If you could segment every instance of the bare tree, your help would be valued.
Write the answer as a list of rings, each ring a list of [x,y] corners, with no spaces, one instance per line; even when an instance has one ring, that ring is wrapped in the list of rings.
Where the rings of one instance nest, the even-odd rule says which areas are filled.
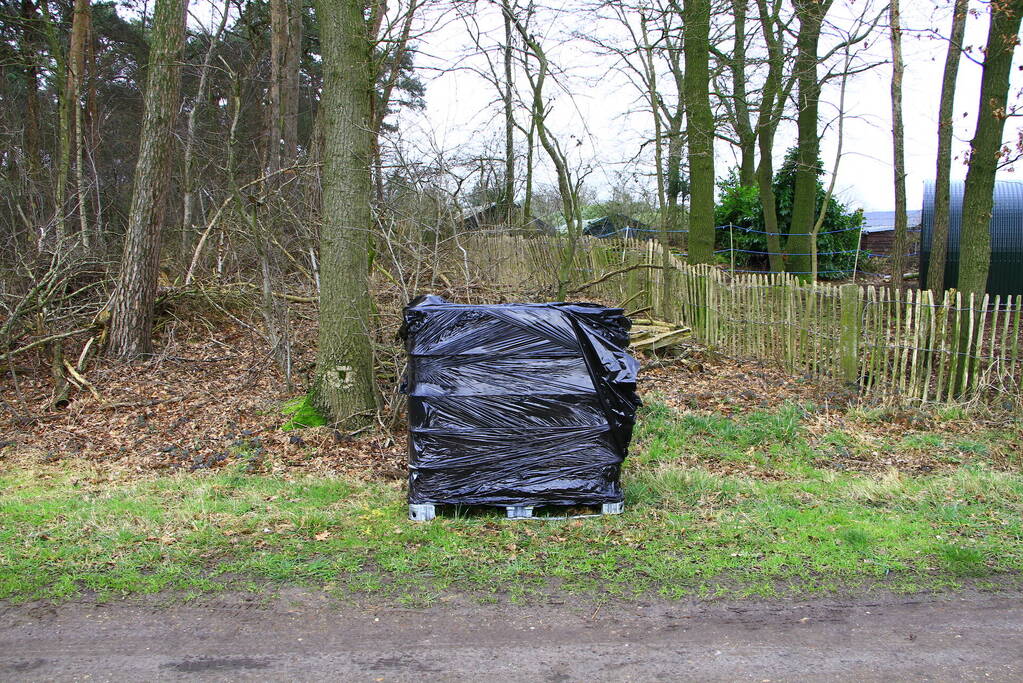
[[[943,75],[938,117],[938,143],[936,164],[935,201],[930,256],[925,280],[927,288],[938,293],[945,289],[945,273],[950,213],[950,185],[953,133],[953,110],[960,59],[962,52],[968,8],[968,0],[956,0],[953,10],[953,15]]]
[[[548,128],[547,121],[550,109],[545,100],[545,84],[550,73],[551,65],[543,46],[522,21],[510,12],[506,11],[521,38],[528,53],[536,63],[536,71],[525,70],[531,97],[530,108],[533,124],[539,141],[555,168],[567,233],[559,264],[559,278],[557,295],[559,299],[565,298],[571,281],[578,240],[582,234],[582,207],[579,197],[580,177],[573,175],[566,152],[558,140]]]
[[[905,140],[903,118],[903,100],[902,87],[905,68],[902,53],[902,31],[899,0],[889,0],[890,39],[892,54],[892,67],[891,90],[894,188],[895,202],[895,229],[894,234],[892,286],[897,291],[902,289],[907,247],[907,210],[905,156]]]

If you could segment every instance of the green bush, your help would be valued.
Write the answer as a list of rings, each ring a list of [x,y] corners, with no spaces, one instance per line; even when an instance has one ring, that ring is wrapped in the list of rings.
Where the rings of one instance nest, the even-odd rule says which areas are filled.
[[[717,229],[715,248],[728,258],[727,250],[734,249],[736,266],[745,269],[768,268],[767,254],[750,252],[769,252],[768,246],[758,188],[740,185],[735,169],[719,184],[720,198],[715,214],[716,226],[734,226],[733,230]],[[861,211],[849,212],[847,207],[832,197],[828,202],[825,219],[817,239],[819,278],[824,279],[839,279],[849,276],[855,266],[858,241],[858,228],[862,227],[863,217]],[[786,251],[787,234],[790,230],[792,205],[795,181],[796,150],[792,148],[787,154],[785,161],[775,176],[773,185],[775,194],[782,251]],[[818,215],[828,193],[818,178],[817,189],[817,209]],[[817,166],[818,177],[823,176],[823,164],[819,160]],[[860,251],[860,264],[865,262],[865,252]]]

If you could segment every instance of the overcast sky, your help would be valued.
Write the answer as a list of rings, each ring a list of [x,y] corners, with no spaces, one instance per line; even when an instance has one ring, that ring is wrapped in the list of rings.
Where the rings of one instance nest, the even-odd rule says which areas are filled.
[[[652,127],[650,111],[643,111],[635,90],[622,76],[614,59],[598,55],[585,41],[567,38],[575,31],[614,32],[613,28],[593,24],[571,8],[580,6],[578,0],[563,0],[561,15],[550,14],[538,27],[558,67],[564,71],[560,89],[551,93],[553,100],[552,128],[563,141],[575,136],[574,163],[592,170],[586,182],[596,193],[606,196],[621,172],[650,188],[650,156],[630,165],[642,142],[650,138]],[[465,22],[449,17],[420,39],[418,62],[427,83],[427,109],[423,112],[403,117],[403,135],[410,146],[472,153],[489,147],[499,154],[503,125],[493,87],[467,67],[486,68],[471,41]],[[903,0],[906,73],[904,88],[909,209],[920,208],[923,182],[934,175],[937,122],[936,115],[947,42],[932,37],[929,28],[947,33],[950,21],[949,0]],[[890,82],[891,68],[886,64],[852,79],[847,92],[844,152],[836,186],[839,196],[853,207],[882,211],[893,207]],[[973,133],[979,96],[981,67],[964,56],[961,63],[956,108],[954,177],[964,177],[963,154]],[[979,12],[969,20],[966,45],[983,46],[987,27],[986,3],[975,0],[970,6]],[[845,25],[845,18],[863,9],[867,0],[838,0],[831,16],[835,23]],[[886,60],[891,54],[886,29],[879,29],[864,58]],[[499,14],[486,12],[480,21],[491,46],[502,39]],[[836,117],[837,87],[830,87],[821,108],[821,127]],[[822,154],[828,169],[834,162],[837,136],[833,125],[825,131]],[[736,160],[727,144],[719,144],[717,174],[722,177]],[[778,156],[795,141],[794,128],[788,125],[778,133]],[[1009,119],[1005,139],[1015,139],[1019,119]],[[1014,71],[1013,95],[1018,93],[1022,80],[1018,68]],[[540,175],[549,182],[554,179],[548,169]],[[1017,49],[1017,68],[1022,60]]]

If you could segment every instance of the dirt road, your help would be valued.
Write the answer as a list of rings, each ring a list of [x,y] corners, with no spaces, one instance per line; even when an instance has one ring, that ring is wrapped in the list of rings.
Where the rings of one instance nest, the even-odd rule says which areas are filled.
[[[324,596],[289,594],[265,606],[237,596],[211,598],[184,606],[137,602],[0,605],[0,680],[118,680],[133,679],[421,681],[425,680],[606,681],[673,679],[775,681],[794,680],[1023,680],[1023,594],[969,592],[950,596],[879,597],[805,602],[666,603],[648,602],[597,605],[571,602],[528,607],[445,604],[425,609],[361,608],[331,604]]]

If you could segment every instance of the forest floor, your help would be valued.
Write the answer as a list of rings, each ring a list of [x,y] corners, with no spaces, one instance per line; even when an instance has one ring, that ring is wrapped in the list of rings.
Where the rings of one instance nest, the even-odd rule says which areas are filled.
[[[534,603],[576,595],[594,600],[728,596],[790,597],[848,592],[1015,588],[1023,579],[1023,426],[1017,416],[958,408],[924,409],[864,404],[844,388],[793,376],[765,364],[736,360],[688,347],[676,359],[648,359],[640,387],[645,401],[623,475],[627,506],[623,516],[509,522],[496,512],[447,511],[430,525],[407,522],[404,486],[405,435],[382,427],[350,435],[325,427],[285,431],[283,408],[298,392],[289,395],[255,328],[233,317],[211,323],[170,316],[161,328],[159,355],[131,365],[100,362],[87,375],[94,391],[78,391],[64,411],[49,410],[49,377],[28,373],[2,386],[4,402],[23,415],[0,424],[0,598],[14,602],[157,594],[183,600],[227,590],[262,596],[299,585],[340,600],[421,606],[442,603],[455,595],[481,603]],[[312,364],[312,330],[296,343],[297,384]]]

